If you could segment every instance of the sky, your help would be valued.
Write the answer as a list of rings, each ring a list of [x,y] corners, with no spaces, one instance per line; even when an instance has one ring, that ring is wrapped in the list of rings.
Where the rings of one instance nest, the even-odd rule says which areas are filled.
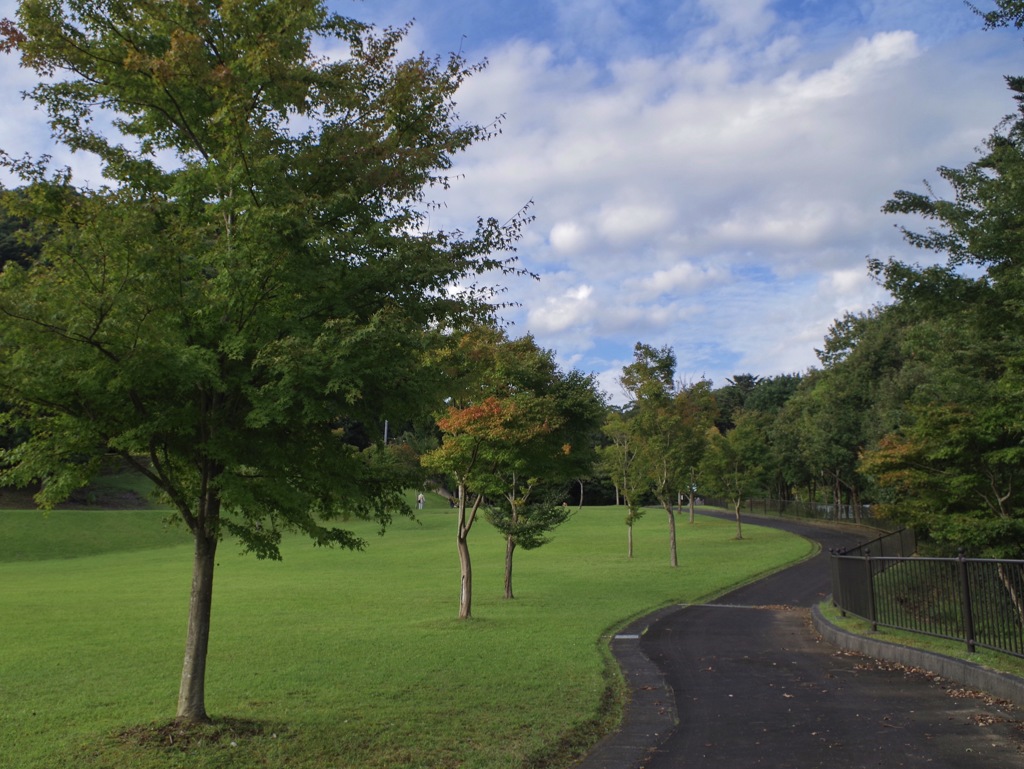
[[[504,299],[516,304],[502,313],[512,337],[530,333],[564,366],[595,374],[613,403],[625,400],[617,381],[637,342],[673,348],[681,381],[709,378],[718,387],[737,373],[770,376],[807,371],[833,320],[888,300],[867,273],[867,257],[927,262],[937,258],[905,245],[896,225],[921,226],[880,212],[896,190],[943,192],[936,168],[966,165],[1000,120],[1015,109],[1003,76],[1024,75],[1023,32],[982,29],[981,19],[958,0],[327,0],[332,10],[383,26],[414,22],[404,45],[409,54],[461,52],[470,62],[488,61],[456,96],[461,119],[487,125],[501,116],[501,134],[456,157],[455,182],[431,214],[430,227],[471,231],[478,215],[507,221],[529,202],[533,217],[517,249],[521,266],[540,277],[504,279]],[[67,158],[49,145],[47,123],[18,94],[33,82],[13,57],[0,55],[0,147],[12,154],[49,152],[95,183],[98,170],[85,158]],[[14,16],[14,0],[0,0],[0,17]],[[975,0],[982,11],[993,8],[992,0]]]

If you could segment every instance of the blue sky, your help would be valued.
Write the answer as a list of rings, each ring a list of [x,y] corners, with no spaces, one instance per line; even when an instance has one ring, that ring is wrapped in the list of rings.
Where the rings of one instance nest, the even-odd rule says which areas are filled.
[[[520,261],[542,279],[510,281],[507,296],[521,306],[506,313],[514,335],[530,332],[565,365],[596,373],[614,401],[623,399],[615,381],[637,341],[674,347],[681,378],[710,377],[718,386],[735,373],[770,375],[806,371],[831,322],[847,311],[863,311],[886,297],[867,277],[866,257],[928,258],[906,247],[880,206],[898,189],[922,190],[924,180],[937,181],[936,166],[959,166],[975,158],[975,149],[1013,106],[1002,76],[1023,73],[1020,31],[982,31],[980,21],[961,0],[550,0],[329,0],[333,10],[385,26],[416,20],[407,40],[408,51],[443,55],[459,49],[472,61],[487,59],[489,67],[469,81],[457,99],[463,119],[483,123],[505,114],[501,135],[457,159],[458,179],[431,220],[431,226],[468,229],[479,215],[508,218],[531,199],[536,217],[520,245]],[[11,57],[0,57],[6,113],[0,121],[0,146],[14,153],[47,151],[45,123],[15,96],[30,83]],[[0,16],[13,16],[13,1],[0,0]],[[86,178],[95,173],[83,159],[73,160]]]

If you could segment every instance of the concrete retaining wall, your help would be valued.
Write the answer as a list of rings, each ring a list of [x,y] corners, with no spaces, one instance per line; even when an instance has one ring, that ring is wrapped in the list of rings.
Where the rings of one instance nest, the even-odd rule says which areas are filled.
[[[994,671],[964,660],[851,633],[833,624],[822,615],[817,605],[812,610],[812,620],[816,629],[826,641],[842,649],[875,658],[929,671],[941,677],[961,684],[968,688],[980,691],[1024,708],[1024,679],[1007,674]]]

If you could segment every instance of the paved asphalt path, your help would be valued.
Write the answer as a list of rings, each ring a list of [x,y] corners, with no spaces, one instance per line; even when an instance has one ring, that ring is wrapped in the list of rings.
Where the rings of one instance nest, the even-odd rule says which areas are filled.
[[[1013,707],[927,674],[844,652],[821,640],[811,626],[809,608],[830,593],[828,549],[864,542],[864,534],[787,521],[757,520],[761,524],[788,529],[822,543],[822,552],[812,559],[704,605],[670,608],[626,628],[612,645],[634,693],[620,732],[605,739],[580,765],[578,769],[784,769],[893,767],[960,769],[1024,769],[1024,727]],[[673,697],[678,723],[673,723],[669,699]]]

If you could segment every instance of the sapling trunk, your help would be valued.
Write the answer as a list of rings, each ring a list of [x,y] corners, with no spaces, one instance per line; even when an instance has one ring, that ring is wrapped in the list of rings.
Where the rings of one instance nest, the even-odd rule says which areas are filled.
[[[512,586],[513,555],[516,545],[512,537],[506,537],[506,544],[504,586],[504,598],[513,600],[514,596]]]

